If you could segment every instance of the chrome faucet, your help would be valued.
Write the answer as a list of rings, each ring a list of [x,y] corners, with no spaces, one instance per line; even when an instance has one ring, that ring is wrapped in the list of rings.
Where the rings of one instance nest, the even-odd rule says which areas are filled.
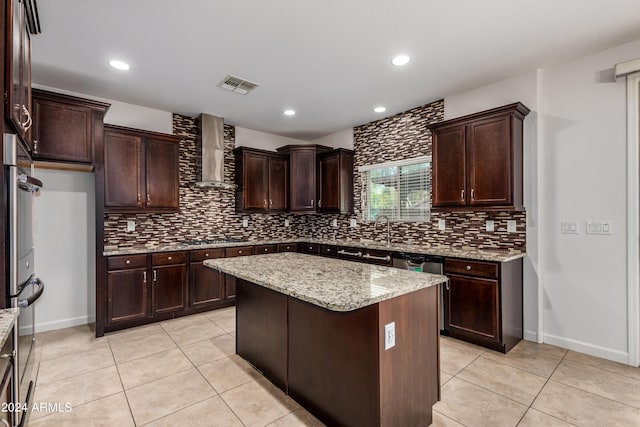
[[[387,246],[391,246],[390,231],[390,221],[387,215],[378,215],[375,220],[374,229],[375,230],[377,230],[377,227],[380,220],[382,218],[386,219],[387,227],[387,243],[386,241]]]

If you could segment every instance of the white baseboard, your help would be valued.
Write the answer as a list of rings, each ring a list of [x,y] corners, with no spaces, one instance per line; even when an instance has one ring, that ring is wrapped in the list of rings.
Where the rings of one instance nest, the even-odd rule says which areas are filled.
[[[526,330],[523,333],[523,339],[529,341],[533,342],[537,342],[538,340],[538,335],[536,331],[532,331]]]
[[[95,315],[87,315],[73,318],[63,319],[46,322],[36,323],[35,328],[36,333],[49,331],[52,330],[62,329],[85,324],[94,323],[95,321]],[[20,330],[22,333],[25,329],[25,327],[21,327]]]
[[[563,337],[560,337],[548,334],[544,334],[544,343],[564,348],[582,353],[601,358],[625,364],[629,364],[629,356],[628,352],[624,352],[579,341]]]

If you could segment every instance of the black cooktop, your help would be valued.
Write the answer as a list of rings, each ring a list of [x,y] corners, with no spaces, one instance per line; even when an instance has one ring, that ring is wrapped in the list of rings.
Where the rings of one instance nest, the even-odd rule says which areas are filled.
[[[188,240],[182,241],[183,244],[188,245],[203,245],[216,244],[233,243],[237,243],[248,242],[248,239],[234,238],[222,238],[220,239],[198,239]]]

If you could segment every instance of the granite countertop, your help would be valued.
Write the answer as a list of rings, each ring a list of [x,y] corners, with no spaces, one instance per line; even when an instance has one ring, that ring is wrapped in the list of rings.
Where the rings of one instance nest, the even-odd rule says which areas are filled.
[[[103,252],[103,256],[123,255],[187,250],[254,245],[276,244],[301,242],[305,243],[326,244],[367,249],[373,249],[431,255],[489,261],[504,262],[524,257],[526,252],[511,250],[505,250],[452,248],[448,246],[393,243],[389,246],[383,243],[373,241],[353,240],[341,240],[301,238],[299,239],[283,239],[253,240],[242,242],[235,242],[201,245],[175,243],[171,244],[151,245],[141,245],[130,247],[108,249]]]
[[[16,322],[19,314],[20,308],[7,308],[5,309],[0,309],[0,347],[4,345],[9,337],[11,332],[12,328]]]
[[[373,265],[350,261],[289,252],[244,257],[222,258],[203,261],[204,265],[287,295],[333,311],[351,311],[405,294],[446,282],[448,279],[444,276]]]

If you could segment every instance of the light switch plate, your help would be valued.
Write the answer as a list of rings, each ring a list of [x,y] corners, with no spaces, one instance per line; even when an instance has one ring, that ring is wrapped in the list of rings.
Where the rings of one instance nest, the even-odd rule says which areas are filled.
[[[248,228],[248,221],[249,223],[248,219],[244,218],[242,221],[242,227],[246,228],[247,226]]]
[[[494,230],[494,220],[487,220],[486,223],[486,231],[489,232],[493,232]]]
[[[284,224],[285,227],[289,227],[290,225],[290,221],[287,219],[285,219]]]
[[[612,226],[612,221],[586,221],[586,234],[609,235],[613,233]]]
[[[395,322],[391,322],[391,323],[386,324],[384,328],[385,336],[385,350],[387,350],[395,346]]]
[[[446,228],[446,223],[444,219],[439,219],[438,222],[438,230],[440,231],[444,231]]]
[[[131,232],[135,231],[136,225],[135,221],[133,220],[128,220],[127,223],[127,232]]]
[[[511,233],[515,233],[517,231],[516,226],[516,221],[514,220],[507,220],[507,232]]]
[[[337,219],[333,219],[332,222],[332,226],[334,227],[338,227]]]
[[[350,227],[354,228],[355,227],[357,226],[357,222],[356,219],[350,219]]]
[[[564,234],[578,234],[577,221],[569,220],[562,220],[561,223],[561,233]]]

